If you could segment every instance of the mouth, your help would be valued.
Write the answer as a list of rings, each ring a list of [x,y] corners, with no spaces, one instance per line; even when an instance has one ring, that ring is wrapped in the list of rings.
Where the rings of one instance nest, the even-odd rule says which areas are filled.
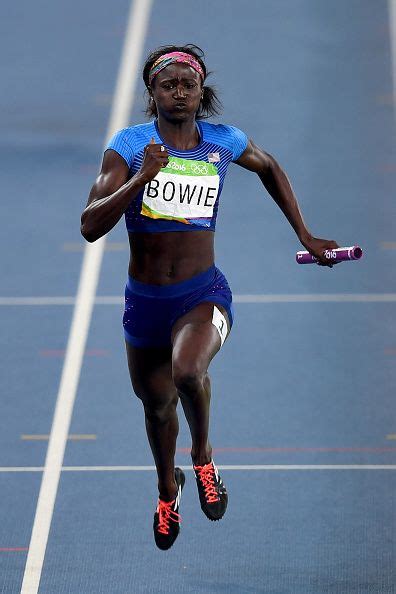
[[[187,107],[187,103],[182,101],[179,101],[175,103],[174,106],[176,109],[185,109]]]

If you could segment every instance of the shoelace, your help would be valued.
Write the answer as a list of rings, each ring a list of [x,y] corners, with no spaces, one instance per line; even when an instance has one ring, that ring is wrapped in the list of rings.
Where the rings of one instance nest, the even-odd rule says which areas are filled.
[[[211,462],[203,466],[194,466],[194,468],[197,473],[199,479],[204,487],[205,497],[208,503],[215,503],[219,501],[219,497],[218,493],[216,489],[215,480],[215,473],[212,462]]]
[[[159,499],[158,501],[157,512],[159,515],[159,522],[157,531],[168,536],[169,532],[169,522],[172,521],[179,523],[181,523],[181,516],[171,508],[176,500],[169,502],[165,502]]]

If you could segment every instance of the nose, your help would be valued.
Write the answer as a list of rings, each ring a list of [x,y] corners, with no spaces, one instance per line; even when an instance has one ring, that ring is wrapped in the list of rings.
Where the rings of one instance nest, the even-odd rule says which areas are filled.
[[[186,97],[186,93],[184,87],[181,83],[180,83],[176,85],[174,95],[175,98],[184,98]]]

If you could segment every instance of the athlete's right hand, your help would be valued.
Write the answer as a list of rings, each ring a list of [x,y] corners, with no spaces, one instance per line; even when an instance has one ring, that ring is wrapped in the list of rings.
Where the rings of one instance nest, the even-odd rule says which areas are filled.
[[[162,168],[167,166],[169,159],[169,155],[164,145],[156,144],[155,139],[151,137],[150,143],[145,148],[143,161],[138,173],[145,183],[147,183],[153,179],[159,172]]]

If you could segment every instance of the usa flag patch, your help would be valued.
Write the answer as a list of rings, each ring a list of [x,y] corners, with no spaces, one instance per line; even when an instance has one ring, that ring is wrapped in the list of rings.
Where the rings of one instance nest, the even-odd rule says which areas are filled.
[[[220,154],[217,152],[213,152],[215,153],[208,153],[208,162],[211,163],[215,163],[220,162]]]

